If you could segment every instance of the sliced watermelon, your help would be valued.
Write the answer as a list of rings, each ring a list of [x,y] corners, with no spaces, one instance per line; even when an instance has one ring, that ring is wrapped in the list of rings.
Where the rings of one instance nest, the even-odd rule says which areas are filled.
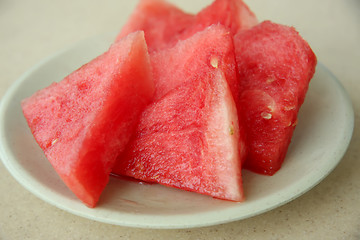
[[[217,198],[235,201],[242,201],[243,197],[241,177],[241,164],[238,145],[239,133],[236,107],[224,75],[218,68],[208,74],[198,79],[196,75],[183,84],[170,91],[160,99],[149,106],[143,113],[135,135],[124,153],[119,158],[113,171],[117,174],[129,176],[145,181],[159,183],[164,185],[213,196]]]
[[[212,4],[205,8],[196,15],[195,23],[187,28],[180,38],[185,39],[190,36],[197,32],[202,30],[207,27],[214,24],[221,24],[229,29],[232,35],[234,35],[240,30],[248,29],[259,23],[255,15],[249,8],[242,0],[215,0]]]
[[[191,14],[187,14],[175,6],[163,0],[140,0],[140,2],[117,37],[116,40],[120,39],[130,33],[138,30],[142,30],[145,32],[145,36],[148,46],[150,52],[154,50],[162,49],[167,47],[169,42],[173,42],[177,37],[180,34],[190,25],[194,23],[194,16]]]
[[[171,90],[182,84],[188,80],[194,77],[201,79],[205,77],[209,74],[214,74],[214,69],[219,69],[223,72],[228,83],[232,94],[234,98],[238,112],[241,111],[240,106],[240,88],[236,68],[233,39],[227,28],[221,25],[213,25],[185,40],[178,42],[175,47],[152,53],[151,58],[154,80],[156,88],[154,99],[158,100]],[[245,136],[242,122],[240,124],[240,132],[239,147],[241,151],[241,159],[245,159],[246,150],[245,145]]]
[[[143,32],[136,32],[112,45],[108,51],[69,75],[59,83],[54,83],[48,87],[39,91],[22,102],[23,113],[36,140],[55,169],[65,183],[75,194],[80,200],[90,207],[94,207],[107,183],[116,158],[128,142],[138,122],[139,115],[152,98],[154,90],[149,57]]]
[[[191,37],[183,41],[179,41],[175,47],[155,52],[151,54],[151,61],[153,69],[154,81],[156,86],[155,99],[158,99],[165,95],[168,91],[184,83],[184,81],[189,80],[191,76],[195,75],[200,78],[210,72],[217,68],[221,69],[224,73],[234,95],[238,96],[240,87],[236,75],[236,65],[235,60],[233,39],[228,30],[223,25],[213,25],[197,33]]]
[[[240,175],[241,163],[245,155],[244,136],[241,132],[242,126],[238,124],[237,112],[232,93],[239,93],[239,88],[236,84],[236,67],[233,42],[229,32],[222,25],[214,25],[183,41],[179,41],[175,47],[150,54],[152,63],[156,88],[155,101],[143,114],[135,136],[128,146],[125,154],[120,157],[113,173],[130,176],[146,181],[152,181],[171,186],[236,201],[242,200],[241,180]],[[231,89],[228,83],[234,83]]]
[[[286,155],[297,120],[298,112],[304,100],[308,85],[315,71],[316,57],[310,47],[293,28],[266,21],[249,30],[239,32],[234,38],[236,57],[241,88],[240,104],[242,109],[241,116],[244,120],[248,141],[248,156],[244,167],[261,174],[273,175],[281,166]]]
[[[196,33],[214,24],[220,24],[228,28],[232,35],[242,29],[248,29],[258,23],[256,16],[254,14],[242,0],[215,0],[212,4],[201,11],[196,16],[184,12],[175,6],[163,0],[141,0],[128,21],[117,37],[118,39],[136,30],[144,30],[146,39],[150,52],[172,47],[180,40],[184,40],[192,36]]]

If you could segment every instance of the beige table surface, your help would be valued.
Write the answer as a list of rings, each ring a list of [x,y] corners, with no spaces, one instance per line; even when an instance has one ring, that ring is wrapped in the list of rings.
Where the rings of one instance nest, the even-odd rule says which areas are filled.
[[[306,194],[283,206],[261,215],[244,220],[217,226],[196,229],[176,230],[155,230],[130,228],[103,224],[70,214],[44,202],[33,195],[16,182],[1,163],[0,168],[0,239],[156,239],[331,239],[360,239],[360,131],[358,127],[360,108],[360,0],[355,0],[247,0],[249,5],[261,20],[268,19],[281,23],[295,26],[310,44],[321,62],[329,68],[341,81],[351,96],[356,116],[353,139],[346,154],[335,170],[322,182]],[[125,20],[138,1],[127,0],[104,0],[100,1],[88,0],[56,0],[52,1],[38,0],[0,0],[0,97],[2,97],[13,82],[34,65],[43,59],[81,40],[103,33],[120,29]],[[175,2],[189,11],[195,12],[211,1],[197,0],[179,0]]]

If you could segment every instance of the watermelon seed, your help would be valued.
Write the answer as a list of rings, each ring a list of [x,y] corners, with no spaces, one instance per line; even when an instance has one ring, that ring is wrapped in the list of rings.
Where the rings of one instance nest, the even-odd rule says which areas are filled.
[[[272,112],[274,111],[274,107],[270,105],[267,107],[271,113]]]
[[[292,125],[294,128],[298,123],[298,119],[296,119],[296,120]]]
[[[297,109],[296,108],[296,106],[285,106],[284,109],[285,111],[289,111]]]
[[[269,84],[273,83],[275,80],[276,79],[270,78],[268,79],[267,79],[266,83]]]
[[[210,62],[211,66],[215,67],[213,68],[218,68],[218,64],[219,60],[217,56],[212,56]]]
[[[230,135],[234,135],[234,130],[233,126],[230,126],[229,129]]]
[[[271,113],[263,112],[261,114],[262,119],[263,118],[269,120],[272,118],[272,114]]]
[[[297,118],[293,124],[291,121],[290,121],[288,125],[289,128],[291,126],[294,127],[298,124],[298,119]]]
[[[55,144],[59,139],[57,138],[55,139],[51,142],[51,146]]]

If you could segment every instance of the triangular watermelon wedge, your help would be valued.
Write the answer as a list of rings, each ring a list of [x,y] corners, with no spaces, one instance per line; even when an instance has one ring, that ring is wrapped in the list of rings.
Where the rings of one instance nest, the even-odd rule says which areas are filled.
[[[23,113],[36,140],[55,169],[65,183],[75,194],[80,200],[90,207],[94,207],[107,183],[117,156],[124,148],[136,127],[140,113],[151,100],[154,92],[150,62],[143,32],[136,32],[120,40],[111,46],[108,51],[77,70],[58,83],[54,83],[48,87],[39,91],[22,102]]]
[[[169,186],[212,196],[217,198],[235,201],[243,201],[243,196],[241,174],[241,162],[239,154],[239,133],[237,113],[234,101],[223,72],[217,69],[200,79],[190,79],[184,84],[168,92],[164,97],[150,105],[143,113],[135,135],[128,146],[124,154],[120,155],[116,165],[113,170],[116,174],[125,175],[149,182],[154,182]]]
[[[245,141],[242,124],[238,124],[237,109],[233,97],[239,90],[236,84],[236,67],[232,37],[225,27],[218,25],[214,25],[183,41],[179,41],[175,47],[150,54],[152,63],[156,88],[155,102],[149,106],[142,116],[135,136],[127,147],[126,153],[120,157],[113,172],[120,175],[126,175],[148,181],[154,181],[162,184],[211,195],[215,197],[237,201],[242,201],[241,174],[241,163],[245,156]]]
[[[216,24],[208,27],[203,30],[184,40],[179,40],[174,47],[150,53],[153,72],[155,87],[155,92],[154,99],[158,100],[168,92],[178,86],[195,77],[199,79],[214,73],[214,69],[220,69],[224,74],[235,102],[238,112],[241,112],[240,103],[240,88],[236,66],[233,39],[229,29],[220,24]],[[245,133],[241,118],[239,126],[240,131],[239,146],[241,156],[240,158],[244,161],[246,153],[245,140]]]
[[[274,175],[280,168],[286,155],[297,121],[297,116],[306,94],[311,79],[315,71],[317,61],[315,55],[308,44],[298,33],[294,28],[266,21],[248,30],[239,32],[234,38],[241,91],[240,102],[242,110],[240,114],[244,120],[247,136],[248,156],[245,163],[245,167],[255,172],[268,175]]]

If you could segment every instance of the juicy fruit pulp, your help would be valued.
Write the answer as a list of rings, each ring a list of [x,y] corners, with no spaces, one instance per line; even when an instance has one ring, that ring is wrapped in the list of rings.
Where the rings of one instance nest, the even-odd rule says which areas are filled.
[[[146,39],[150,52],[170,48],[176,45],[179,40],[184,40],[214,24],[220,24],[227,28],[231,34],[235,34],[237,31],[250,28],[258,23],[256,16],[250,10],[242,0],[216,0],[209,6],[205,8],[196,15],[186,13],[175,6],[162,0],[141,0],[130,18],[117,37],[117,40],[130,33],[137,30],[144,30]]]
[[[237,75],[233,41],[232,36],[228,29],[221,25],[212,25],[185,40],[179,40],[174,47],[152,53],[151,58],[154,80],[156,88],[154,99],[158,100],[168,92],[178,86],[195,77],[200,81],[210,73],[214,73],[214,69],[219,69],[223,72],[235,102],[238,112],[241,112],[240,103],[240,87]],[[239,140],[240,158],[243,162],[246,154],[244,128],[241,119],[239,119],[239,126],[240,136]]]
[[[173,42],[176,37],[184,31],[187,27],[193,23],[195,17],[191,14],[187,14],[175,6],[163,0],[140,0],[140,2],[126,24],[118,35],[116,41],[129,34],[135,31],[140,30],[144,31],[147,44],[150,52],[161,49],[166,48],[170,42]]]
[[[39,91],[29,98],[22,102],[23,111],[34,137],[57,172],[65,183],[75,194],[81,200],[89,207],[94,207],[98,200],[109,179],[109,175],[119,152],[123,150],[135,128],[138,121],[139,115],[151,99],[154,91],[149,58],[143,32],[136,32],[112,45],[108,51],[69,75],[59,83],[54,83],[48,87]]]
[[[205,28],[214,24],[220,24],[224,26],[229,30],[232,35],[234,35],[239,31],[248,29],[256,25],[258,21],[256,17],[242,0],[215,0],[212,4],[205,8],[196,15],[194,23],[185,30],[181,37],[183,40],[191,36],[196,32],[204,30]]]
[[[298,112],[303,102],[311,79],[315,71],[316,57],[309,46],[293,28],[266,21],[249,30],[239,32],[234,39],[241,91],[240,99],[242,108],[241,117],[244,121],[247,137],[248,155],[244,166],[253,171],[264,174],[272,175],[279,170],[284,159],[296,124]]]
[[[155,182],[168,186],[196,192],[227,200],[239,201],[243,200],[241,173],[238,144],[239,134],[236,107],[223,72],[217,69],[200,79],[194,78],[170,91],[159,100],[150,105],[143,113],[135,135],[125,151],[119,158],[117,164],[114,168],[114,173],[133,177],[144,181]]]
[[[185,40],[178,42],[175,47],[153,53],[151,55],[156,91],[153,105],[149,106],[141,117],[141,121],[136,134],[127,148],[125,155],[121,156],[113,172],[117,174],[130,176],[147,181],[153,181],[166,185],[206,194],[216,197],[236,201],[242,200],[241,165],[245,155],[244,136],[241,131],[242,125],[238,123],[236,106],[232,94],[236,94],[240,91],[236,81],[236,67],[232,37],[225,27],[218,25],[213,25]]]
[[[156,89],[154,103],[148,107],[141,117],[141,121],[136,134],[128,146],[125,154],[120,157],[114,170],[116,174],[125,175],[148,181],[153,181],[166,185],[206,194],[216,197],[240,202],[243,198],[241,180],[241,163],[245,156],[244,136],[241,132],[242,125],[238,123],[236,105],[232,96],[239,92],[236,75],[236,68],[233,43],[230,33],[222,25],[213,25],[185,40],[179,42],[172,48],[152,53],[151,58]]]
[[[164,96],[167,92],[189,80],[191,76],[196,76],[200,78],[217,68],[223,71],[233,94],[237,96],[240,89],[237,79],[233,40],[231,35],[223,25],[213,25],[197,33],[191,37],[183,41],[179,41],[175,47],[155,52],[151,54],[151,61],[153,69],[154,80],[156,88],[155,95],[155,100]]]

